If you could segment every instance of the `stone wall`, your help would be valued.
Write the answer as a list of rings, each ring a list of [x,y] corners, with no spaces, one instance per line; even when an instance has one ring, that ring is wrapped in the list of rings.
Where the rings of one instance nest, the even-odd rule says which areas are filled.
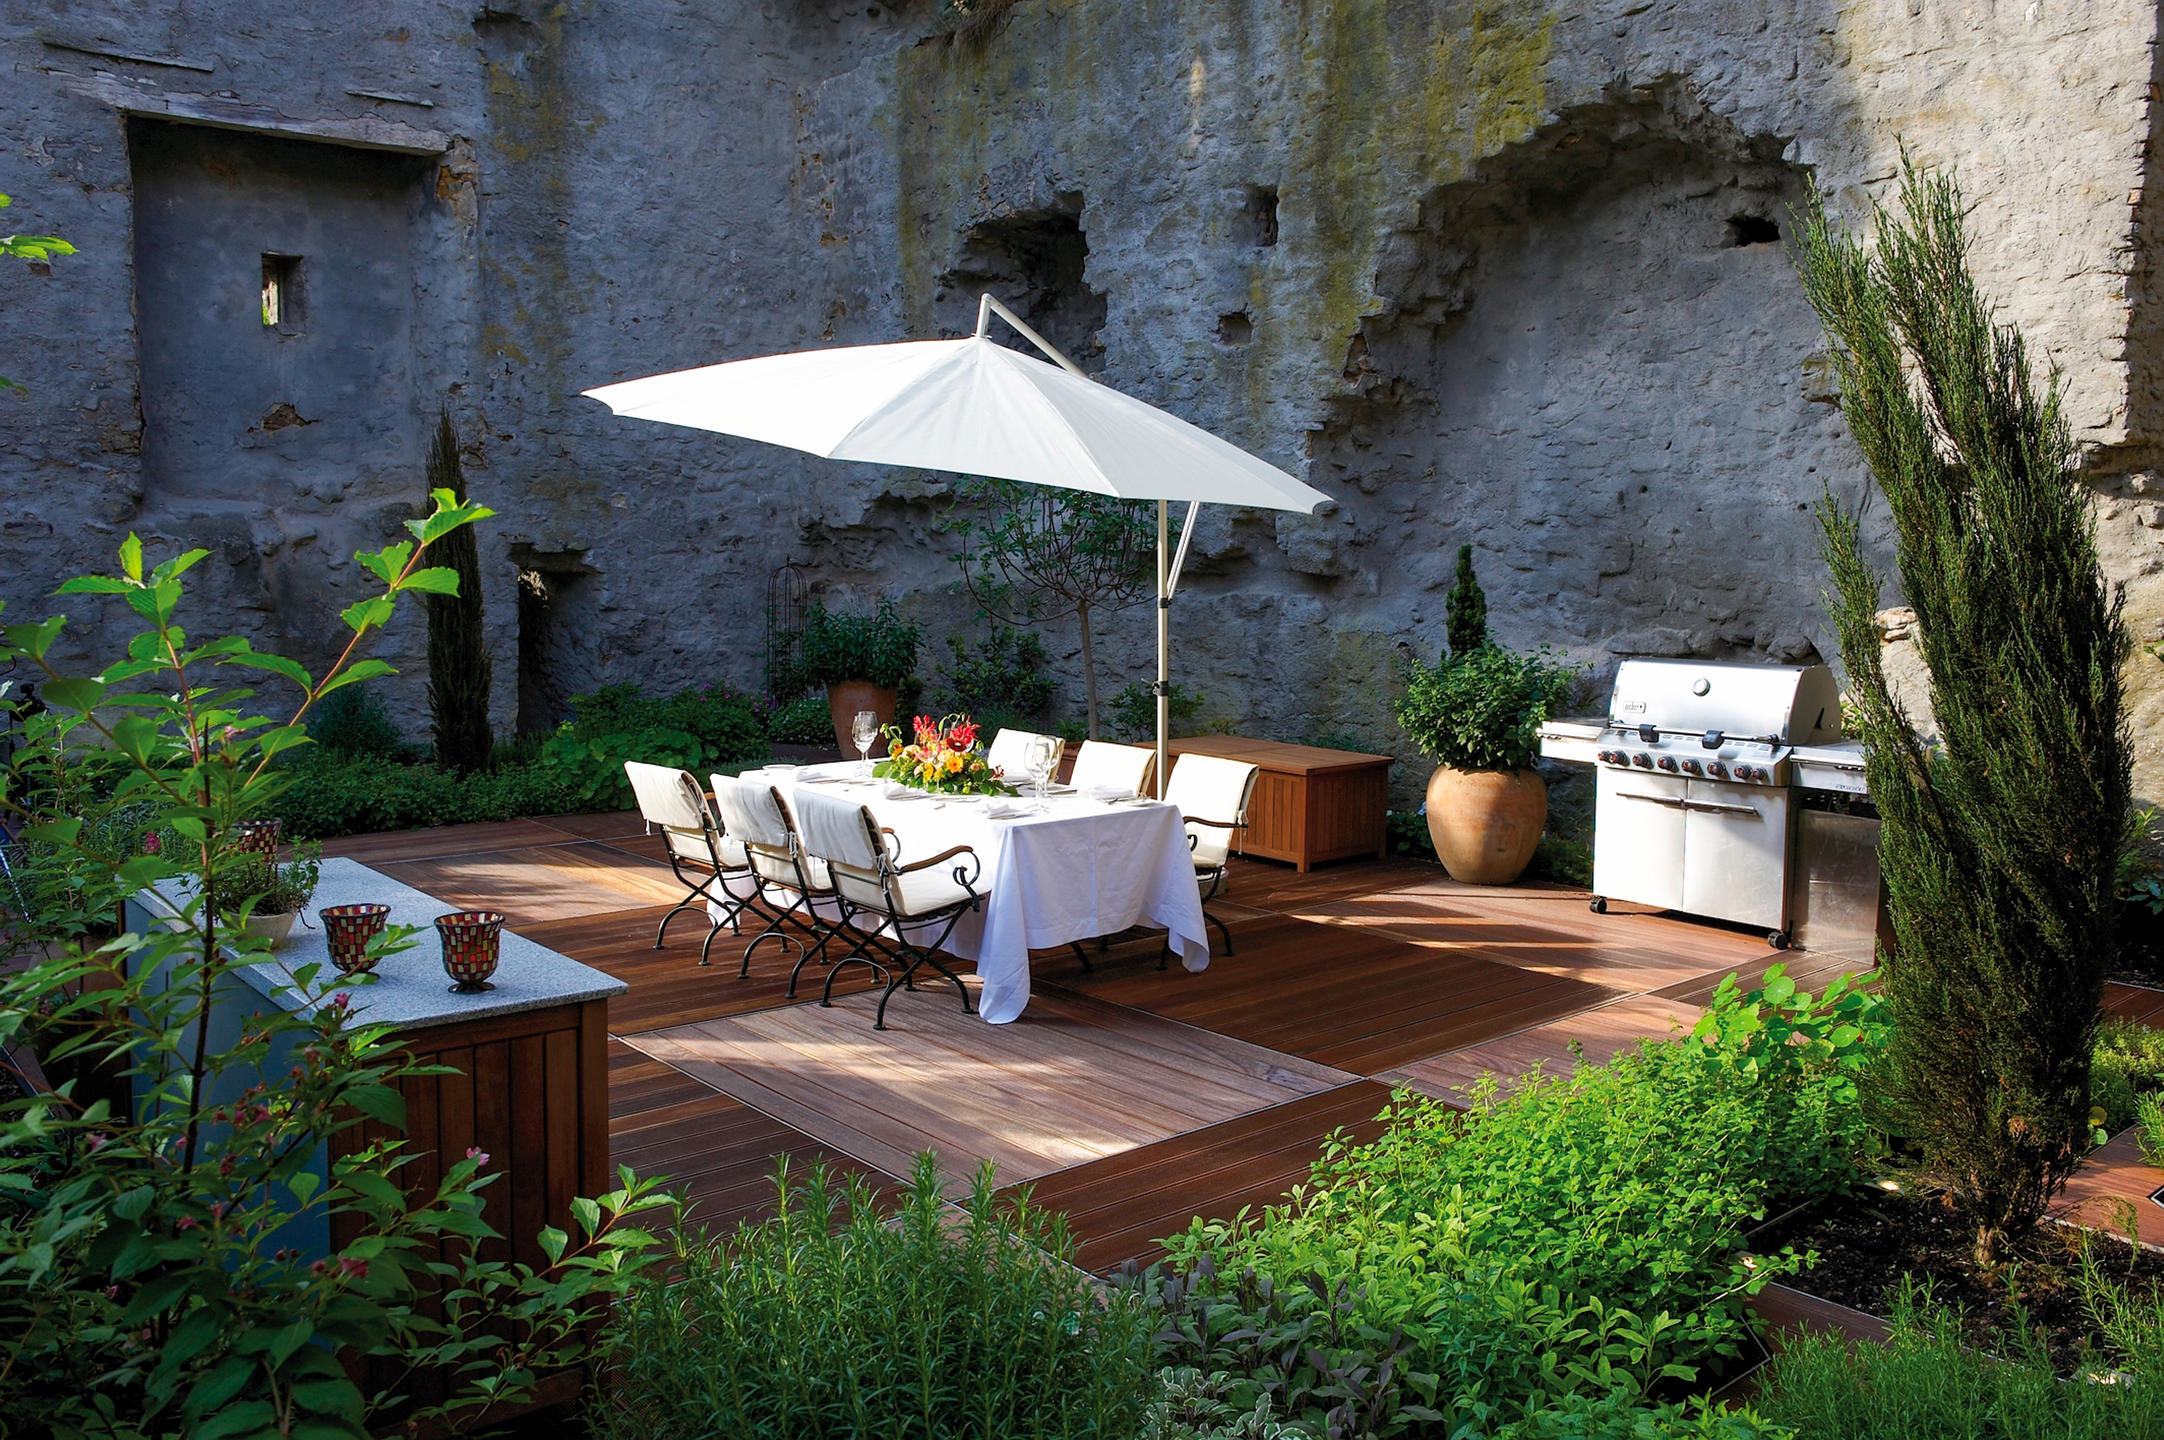
[[[0,39],[16,80],[0,103],[0,181],[20,227],[64,233],[84,249],[44,279],[8,276],[9,373],[31,393],[0,404],[0,590],[18,615],[133,528],[216,548],[214,590],[258,636],[320,654],[353,581],[350,550],[388,534],[418,479],[419,436],[349,439],[390,412],[352,388],[354,415],[262,434],[259,398],[196,416],[247,464],[177,501],[146,483],[134,248],[141,240],[129,128],[205,120],[413,156],[402,256],[412,278],[411,330],[399,356],[417,417],[451,406],[475,492],[504,513],[483,539],[503,724],[521,709],[518,575],[530,576],[527,720],[598,680],[756,682],[768,577],[791,558],[833,595],[899,594],[941,636],[964,615],[936,519],[947,484],[612,418],[576,392],[618,378],[818,343],[862,343],[967,330],[981,288],[1001,294],[1101,377],[1251,447],[1336,497],[1326,515],[1207,514],[1176,618],[1179,672],[1207,695],[1205,717],[1288,738],[1340,735],[1396,746],[1386,715],[1398,656],[1439,646],[1450,557],[1472,543],[1504,639],[1562,646],[1602,674],[1626,653],[1791,659],[1830,653],[1809,501],[1861,483],[1784,250],[1791,210],[1814,178],[1850,216],[1884,193],[1900,148],[1958,168],[1975,208],[1984,281],[2066,373],[2110,558],[2143,638],[2164,638],[2164,540],[2156,476],[2164,434],[2164,306],[2156,305],[2150,167],[2155,7],[2128,0],[1665,0],[1024,0],[986,37],[942,38],[933,5],[736,0],[693,7],[507,0],[484,7],[417,0],[374,22],[322,2],[140,7],[13,0]],[[2144,795],[2164,795],[2164,663],[2134,664]],[[1104,623],[1107,689],[1147,672],[1151,617],[1139,608]],[[419,731],[418,626],[391,641],[402,717]],[[275,244],[237,236],[225,260],[245,273]]]

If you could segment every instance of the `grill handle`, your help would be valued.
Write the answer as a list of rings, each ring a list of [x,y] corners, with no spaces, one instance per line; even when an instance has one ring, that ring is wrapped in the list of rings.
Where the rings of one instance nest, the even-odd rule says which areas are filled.
[[[1691,803],[1680,797],[1676,797],[1646,794],[1637,792],[1619,791],[1618,798],[1649,803],[1669,808],[1682,809],[1689,808]]]
[[[1752,806],[1623,791],[1618,793],[1618,798],[1653,804],[1668,808],[1705,813],[1735,815],[1762,818],[1760,812]]]

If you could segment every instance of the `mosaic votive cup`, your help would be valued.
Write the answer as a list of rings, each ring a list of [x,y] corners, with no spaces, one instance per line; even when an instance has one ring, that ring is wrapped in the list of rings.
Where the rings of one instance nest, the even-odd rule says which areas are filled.
[[[242,852],[260,855],[268,859],[275,857],[283,820],[273,818],[239,821],[235,827],[236,845]]]
[[[457,912],[440,917],[434,922],[441,938],[443,963],[446,971],[455,982],[451,989],[456,993],[476,993],[494,988],[489,979],[498,965],[501,930],[506,918],[503,913],[490,911]]]
[[[375,961],[366,953],[369,942],[386,928],[390,906],[382,904],[359,903],[325,907],[318,912],[324,927],[331,959],[341,973],[352,974],[372,969]]]

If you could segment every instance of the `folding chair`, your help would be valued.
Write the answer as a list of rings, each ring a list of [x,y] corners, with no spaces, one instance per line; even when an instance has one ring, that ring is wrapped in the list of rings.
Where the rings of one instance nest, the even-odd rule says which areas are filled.
[[[1247,823],[1248,808],[1260,771],[1256,765],[1213,756],[1185,754],[1173,765],[1165,799],[1180,812],[1188,837],[1207,922],[1216,926],[1224,938],[1226,955],[1234,954],[1231,932],[1223,920],[1207,911],[1207,904],[1227,886],[1229,857],[1235,836]]]
[[[1151,748],[1101,741],[1084,741],[1081,745],[1068,783],[1085,794],[1093,790],[1114,790],[1124,794],[1141,795],[1148,793],[1155,768],[1155,752]]]

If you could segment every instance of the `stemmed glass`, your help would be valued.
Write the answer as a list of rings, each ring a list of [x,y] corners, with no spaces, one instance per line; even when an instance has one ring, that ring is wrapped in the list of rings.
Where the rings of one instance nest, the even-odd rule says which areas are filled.
[[[1056,738],[1039,736],[1031,740],[1025,751],[1025,762],[1033,783],[1033,792],[1037,801],[1037,810],[1042,814],[1045,810],[1046,785],[1056,769],[1064,744]]]
[[[876,713],[868,710],[855,712],[852,732],[855,745],[860,753],[860,762],[866,777],[870,775],[872,767],[869,757],[869,751],[881,730]]]

